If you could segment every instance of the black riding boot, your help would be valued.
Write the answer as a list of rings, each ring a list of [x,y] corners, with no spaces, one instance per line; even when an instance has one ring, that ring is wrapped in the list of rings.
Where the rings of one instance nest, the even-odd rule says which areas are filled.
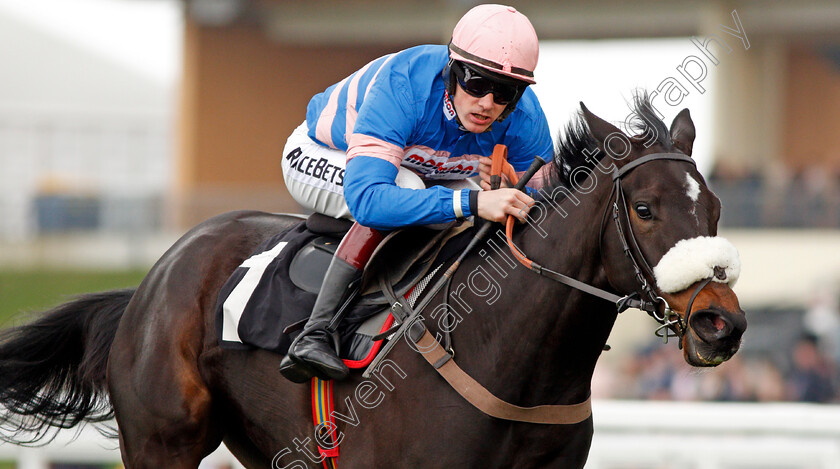
[[[328,268],[311,316],[307,322],[301,335],[292,345],[286,357],[281,361],[280,370],[284,377],[294,382],[304,382],[315,376],[325,379],[343,380],[349,373],[349,369],[337,355],[337,347],[329,333],[325,329],[346,297],[348,286],[360,277],[365,266],[375,248],[382,239],[382,235],[377,231],[355,223],[340,244]]]

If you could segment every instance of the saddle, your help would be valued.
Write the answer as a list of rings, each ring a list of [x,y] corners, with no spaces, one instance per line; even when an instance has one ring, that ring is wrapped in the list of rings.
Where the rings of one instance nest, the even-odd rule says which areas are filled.
[[[389,301],[379,285],[382,278],[392,287],[397,296],[402,296],[427,273],[448,240],[470,227],[469,224],[454,222],[439,230],[422,227],[398,230],[388,234],[374,252],[364,271],[362,279],[362,297],[357,301],[361,305],[387,304]],[[289,273],[292,281],[299,289],[318,294],[327,269],[340,241],[353,224],[348,220],[336,219],[315,213],[308,218],[305,223],[308,230],[321,236],[312,240],[295,255]]]
[[[284,354],[309,317],[327,269],[342,238],[353,224],[349,221],[314,213],[304,221],[266,241],[234,271],[220,291],[216,312],[222,348],[261,348]],[[368,357],[375,353],[373,337],[390,327],[393,321],[389,310],[393,293],[402,298],[423,278],[430,275],[434,266],[444,263],[451,258],[468,242],[468,236],[462,236],[472,225],[453,222],[447,229],[439,230],[422,227],[415,227],[394,231],[387,235],[374,252],[362,276],[361,295],[345,315],[339,328],[340,356],[352,364],[364,365]],[[262,273],[254,266],[264,266]],[[383,286],[392,291],[385,294]]]

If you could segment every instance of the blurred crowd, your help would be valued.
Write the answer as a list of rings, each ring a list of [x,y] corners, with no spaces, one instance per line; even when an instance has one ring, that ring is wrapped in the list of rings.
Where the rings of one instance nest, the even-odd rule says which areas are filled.
[[[787,318],[794,314],[796,327],[771,324],[761,327],[761,312],[752,313],[742,349],[732,359],[715,368],[693,368],[686,364],[674,341],[665,344],[658,340],[627,356],[614,360],[607,359],[599,362],[593,381],[593,396],[601,398],[654,400],[711,401],[840,403],[840,316],[835,295],[815,298],[809,310],[786,312]],[[751,328],[755,337],[750,338]]]
[[[725,201],[726,208],[722,214],[721,225],[726,227],[765,228],[769,227],[788,228],[840,228],[840,172],[833,169],[811,166],[796,170],[780,165],[770,165],[768,170],[761,174],[729,167],[723,162],[718,162],[708,176],[709,186],[721,200]]]
[[[755,354],[737,354],[729,361],[715,368],[703,369],[691,368],[685,362],[680,351],[673,344],[665,345],[660,343],[651,346],[615,364],[599,364],[593,383],[593,396],[601,398],[654,400],[771,402],[778,401],[817,402],[840,402],[840,384],[837,361],[821,351],[817,339],[811,335],[805,335],[798,342],[792,352],[791,363],[788,367],[778,363],[770,358]]]

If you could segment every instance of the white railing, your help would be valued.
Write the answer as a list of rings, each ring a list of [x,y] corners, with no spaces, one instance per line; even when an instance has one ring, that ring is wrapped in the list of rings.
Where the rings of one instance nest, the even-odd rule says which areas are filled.
[[[840,469],[840,406],[799,404],[692,403],[645,401],[612,401],[596,400],[593,404],[595,431],[592,448],[586,469]],[[15,461],[18,469],[49,469],[54,463],[75,464],[118,464],[120,459],[116,441],[103,438],[93,428],[85,428],[76,440],[70,441],[73,433],[62,434],[55,442],[45,447],[27,448],[0,443],[0,461]],[[200,469],[243,468],[223,446],[204,461]]]
[[[840,406],[801,404],[685,403],[646,401],[595,401],[593,405],[595,433],[587,469],[836,469],[840,469]]]

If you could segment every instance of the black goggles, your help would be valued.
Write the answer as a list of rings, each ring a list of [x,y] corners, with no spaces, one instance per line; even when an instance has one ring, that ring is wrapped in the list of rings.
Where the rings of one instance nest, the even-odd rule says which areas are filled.
[[[454,61],[452,69],[460,86],[465,92],[474,97],[479,98],[492,93],[494,102],[501,105],[506,105],[513,101],[528,85],[524,83],[518,84],[503,82],[489,78],[475,69],[462,62]]]

